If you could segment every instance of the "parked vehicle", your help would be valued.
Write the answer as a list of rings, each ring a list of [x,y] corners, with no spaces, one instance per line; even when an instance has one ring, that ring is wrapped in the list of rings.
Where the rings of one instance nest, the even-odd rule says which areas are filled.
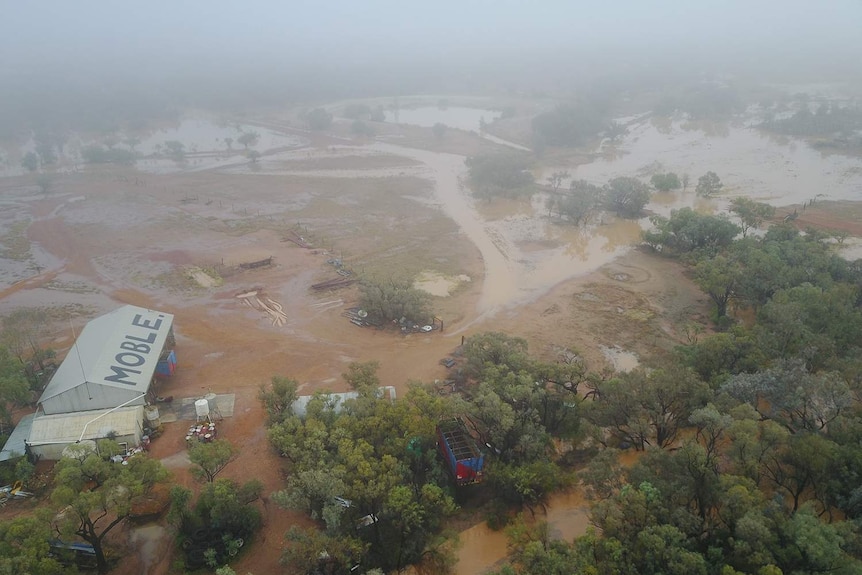
[[[75,542],[67,543],[56,539],[49,541],[50,551],[50,555],[54,557],[62,564],[68,566],[74,566],[84,569],[95,569],[97,566],[96,554],[93,546],[87,543]]]
[[[483,479],[484,456],[480,450],[461,419],[456,418],[440,422],[437,427],[438,448],[456,484],[460,486],[469,484],[480,483]]]

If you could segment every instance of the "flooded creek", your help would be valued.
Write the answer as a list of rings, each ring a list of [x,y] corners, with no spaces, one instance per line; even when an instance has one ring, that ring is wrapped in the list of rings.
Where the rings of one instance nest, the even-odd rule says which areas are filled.
[[[827,200],[862,200],[862,160],[846,156],[823,154],[803,141],[772,136],[748,127],[730,125],[708,132],[676,122],[661,126],[648,119],[641,119],[629,125],[629,132],[617,146],[603,145],[598,158],[589,163],[573,167],[556,167],[543,170],[541,178],[545,178],[555,171],[566,170],[576,179],[583,179],[600,185],[617,176],[631,176],[647,179],[656,171],[673,171],[681,175],[687,173],[692,177],[688,192],[692,192],[699,177],[708,171],[716,171],[725,186],[722,195],[743,195],[778,206],[802,203],[820,194]],[[673,194],[677,199],[688,194]]]

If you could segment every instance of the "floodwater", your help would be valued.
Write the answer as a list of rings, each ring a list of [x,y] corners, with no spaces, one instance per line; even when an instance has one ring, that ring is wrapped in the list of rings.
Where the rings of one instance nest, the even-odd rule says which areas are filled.
[[[503,531],[495,531],[489,528],[486,523],[482,522],[459,533],[460,545],[458,552],[458,561],[454,569],[455,575],[476,575],[498,566],[508,558],[508,539]],[[569,541],[586,533],[589,526],[589,504],[578,489],[567,492],[554,494],[549,500],[546,513],[536,510],[535,519],[548,522],[551,538]],[[528,518],[530,512],[524,511]]]
[[[479,133],[481,137],[497,144],[522,151],[531,151],[526,147],[497,137],[480,130],[480,125],[483,120],[488,125],[501,117],[503,112],[485,109],[462,107],[448,107],[444,108],[427,106],[426,107],[408,108],[385,111],[385,121],[391,123],[405,124],[423,127],[432,127],[439,122],[451,128]]]
[[[446,276],[430,270],[427,270],[420,273],[418,277],[414,280],[413,286],[418,289],[437,297],[448,297],[461,283],[470,282],[471,278],[464,274],[454,277]]]
[[[485,276],[478,310],[482,317],[519,303],[532,300],[563,280],[592,271],[621,255],[639,238],[640,228],[637,224],[624,220],[609,220],[587,232],[567,226],[559,227],[542,218],[527,214],[487,223],[479,214],[474,201],[462,184],[466,171],[463,156],[409,148],[385,143],[375,143],[372,147],[376,150],[397,155],[403,155],[420,162],[428,168],[427,175],[435,181],[435,193],[444,210],[458,225],[480,251],[485,265]]]
[[[147,137],[143,138],[136,148],[143,154],[150,157],[138,159],[136,166],[140,171],[163,174],[183,171],[190,172],[237,166],[241,169],[246,169],[250,162],[245,156],[245,148],[235,140],[245,132],[256,132],[259,136],[259,141],[248,150],[295,149],[307,145],[307,140],[300,137],[254,126],[237,123],[228,123],[220,124],[207,117],[192,117],[184,119],[176,125],[151,132]],[[165,144],[169,141],[179,141],[184,145],[185,159],[179,162],[169,158],[151,156],[165,153]],[[229,148],[226,141],[229,138],[233,140]]]
[[[432,127],[437,123],[442,123],[448,127],[462,130],[479,132],[481,120],[489,124],[501,117],[501,112],[485,109],[462,107],[437,107],[428,106],[413,108],[401,108],[397,110],[385,110],[385,122],[406,124],[424,127]]]
[[[849,261],[854,261],[858,259],[862,259],[862,238],[849,237],[844,241],[842,246],[838,249],[838,254],[845,259]]]
[[[540,177],[545,178],[555,171],[566,170],[576,179],[583,179],[596,184],[603,184],[613,177],[630,176],[647,179],[657,171],[670,171],[691,176],[689,192],[693,191],[699,177],[708,171],[716,171],[725,186],[722,196],[742,195],[777,206],[800,204],[822,194],[821,199],[862,201],[862,159],[833,154],[823,154],[803,141],[767,135],[753,128],[729,125],[721,126],[717,130],[688,129],[685,124],[676,121],[663,126],[647,118],[629,124],[629,134],[615,147],[604,146],[599,157],[592,162],[574,167],[556,167],[545,170]],[[685,198],[688,194],[678,193],[676,198]]]
[[[639,366],[639,360],[636,354],[624,350],[618,346],[608,347],[604,346],[600,346],[600,350],[605,357],[611,364],[615,371],[620,372],[630,372]]]
[[[243,151],[244,147],[235,140],[245,132],[256,132],[259,136],[259,142],[251,148],[266,150],[283,147],[296,147],[304,143],[301,138],[254,126],[233,122],[217,123],[207,116],[193,117],[186,117],[176,125],[157,130],[142,138],[137,147],[143,154],[151,154],[161,150],[166,141],[178,141],[183,143],[186,153],[197,153],[217,151],[226,152],[230,150]],[[225,139],[232,137],[233,141],[229,149]]]

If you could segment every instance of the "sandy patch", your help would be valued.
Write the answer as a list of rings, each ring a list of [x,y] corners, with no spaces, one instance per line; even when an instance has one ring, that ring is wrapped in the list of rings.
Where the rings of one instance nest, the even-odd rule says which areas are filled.
[[[424,291],[432,296],[443,297],[447,297],[463,283],[467,283],[471,281],[470,276],[463,274],[456,276],[448,276],[432,271],[422,271],[413,283],[414,288]]]

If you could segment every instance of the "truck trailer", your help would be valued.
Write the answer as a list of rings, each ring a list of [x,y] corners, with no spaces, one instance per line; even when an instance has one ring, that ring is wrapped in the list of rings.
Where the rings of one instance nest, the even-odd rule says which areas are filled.
[[[438,449],[455,481],[458,486],[479,483],[483,480],[484,457],[461,419],[456,418],[440,422],[437,426]]]

